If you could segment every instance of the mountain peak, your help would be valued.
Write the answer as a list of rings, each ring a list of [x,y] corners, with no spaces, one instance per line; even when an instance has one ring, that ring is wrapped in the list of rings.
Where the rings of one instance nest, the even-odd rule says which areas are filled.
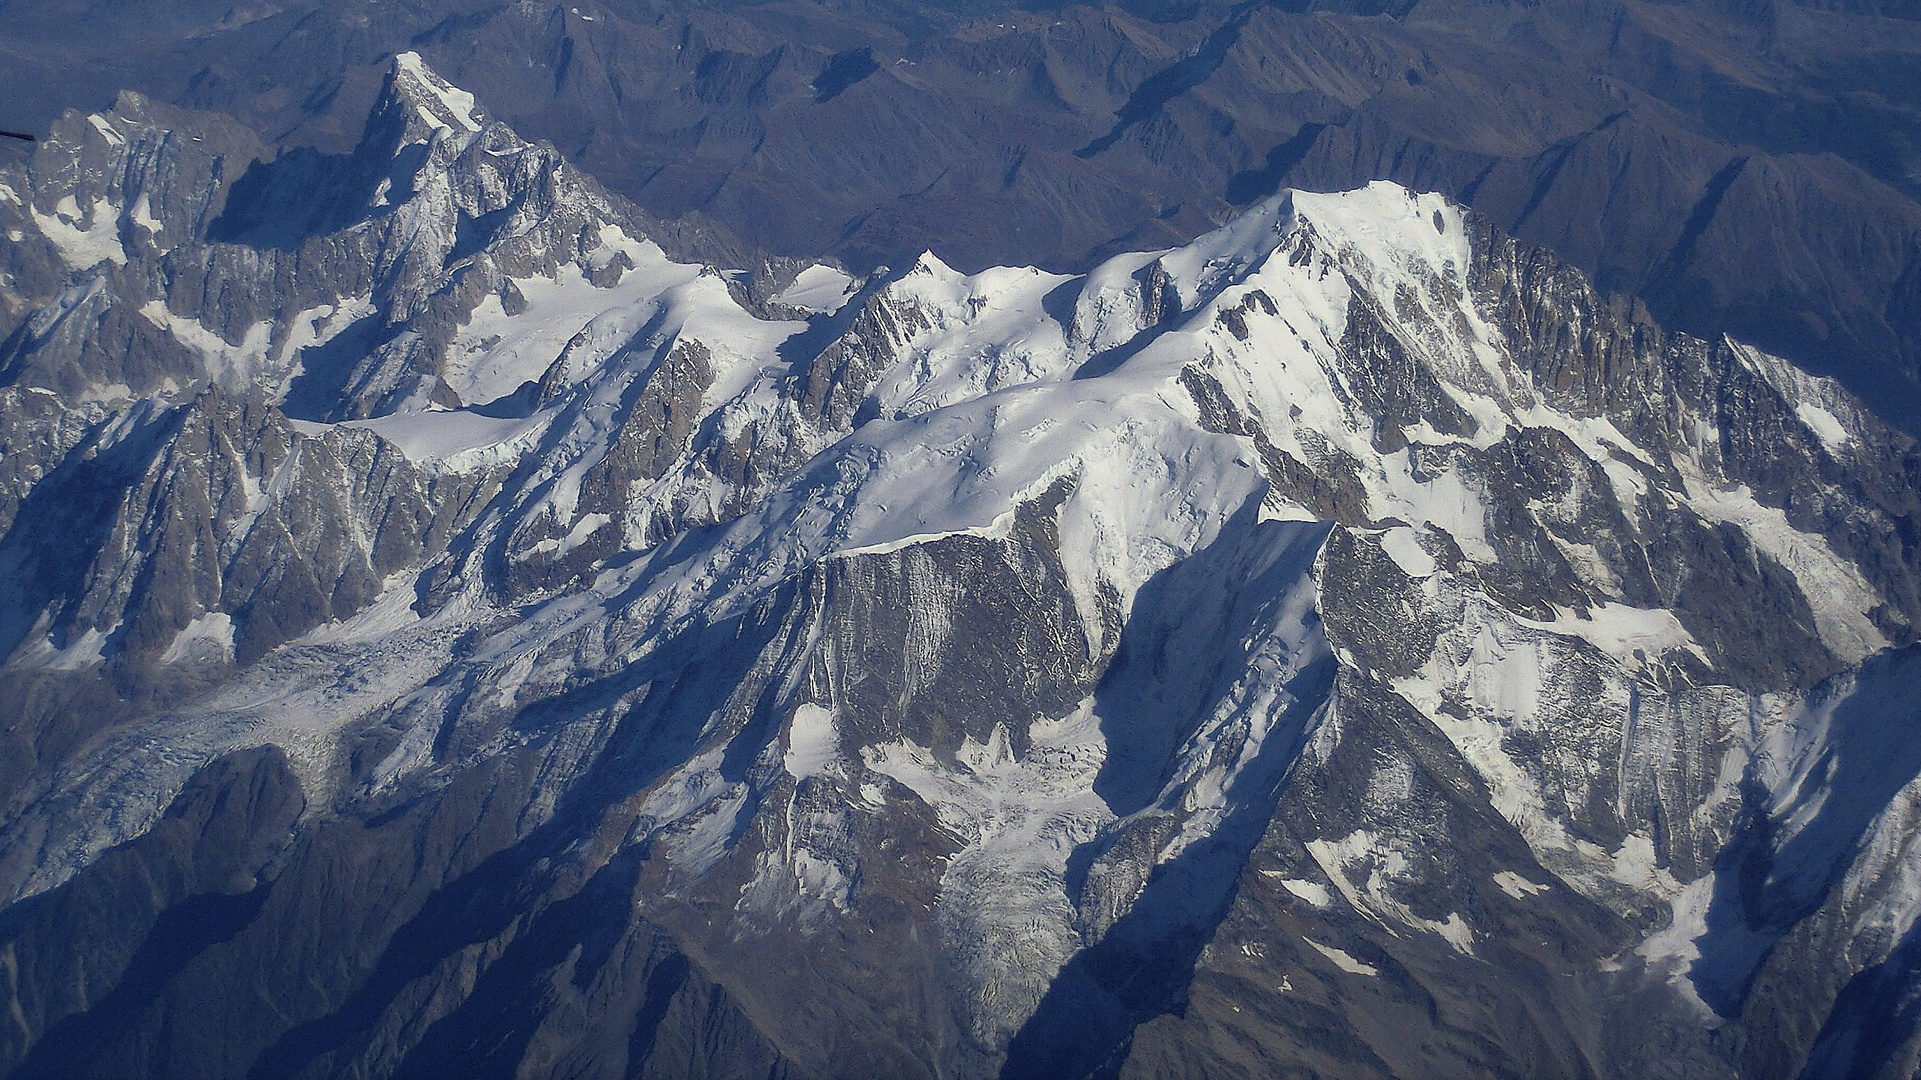
[[[410,135],[430,136],[433,131],[450,130],[465,134],[477,134],[488,120],[474,95],[452,84],[429,67],[418,52],[406,51],[396,55],[383,96],[384,102],[404,103],[428,130],[423,132],[408,131]]]

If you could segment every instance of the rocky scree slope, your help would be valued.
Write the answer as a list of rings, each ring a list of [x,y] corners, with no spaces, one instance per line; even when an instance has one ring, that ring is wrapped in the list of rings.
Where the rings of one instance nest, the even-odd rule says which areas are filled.
[[[126,96],[110,113],[69,117],[24,168],[0,171],[7,342],[0,352],[8,758],[0,847],[10,1075],[1231,1075],[1905,1076],[1916,1066],[1920,681],[1916,447],[1842,389],[1739,342],[1681,335],[1452,202],[1383,183],[1337,195],[1282,192],[1184,247],[1115,256],[1079,277],[1016,267],[963,275],[932,256],[859,280],[830,265],[725,272],[669,258],[646,220],[406,54],[398,59],[354,153],[261,159],[235,124]]]

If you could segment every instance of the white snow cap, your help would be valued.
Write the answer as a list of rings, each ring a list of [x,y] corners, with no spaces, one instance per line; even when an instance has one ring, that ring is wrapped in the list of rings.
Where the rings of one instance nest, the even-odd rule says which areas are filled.
[[[458,127],[468,132],[479,132],[483,122],[478,103],[472,94],[456,87],[431,70],[417,52],[407,51],[395,56],[395,84],[405,91],[427,121],[437,127]]]

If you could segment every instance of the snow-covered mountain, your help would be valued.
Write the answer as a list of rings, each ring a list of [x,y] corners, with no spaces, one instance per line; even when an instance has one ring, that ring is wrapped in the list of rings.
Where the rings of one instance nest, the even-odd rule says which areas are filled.
[[[713,270],[725,241],[647,219],[404,54],[353,155],[266,154],[239,125],[125,96],[110,114],[68,117],[23,168],[1,169],[0,535],[8,757],[0,846],[7,1066],[17,1075],[1548,1076],[1908,1076],[1921,1058],[1921,852],[1909,852],[1921,814],[1921,453],[1847,392],[1736,341],[1685,337],[1443,199],[1382,183],[1342,194],[1281,193],[1184,248],[1119,256],[1080,278],[1009,267],[964,276],[932,256],[858,281],[829,265]]]

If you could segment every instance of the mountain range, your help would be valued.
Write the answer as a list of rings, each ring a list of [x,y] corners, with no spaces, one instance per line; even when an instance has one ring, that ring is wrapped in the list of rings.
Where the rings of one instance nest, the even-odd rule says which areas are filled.
[[[1307,150],[1156,232],[1062,234],[1033,266],[769,244],[714,210],[637,202],[506,124],[422,51],[394,56],[352,141],[281,146],[241,119],[122,92],[107,110],[63,113],[29,157],[0,167],[0,651],[6,745],[0,816],[0,1066],[13,1076],[1911,1076],[1921,1061],[1921,854],[1911,850],[1921,806],[1921,452],[1870,383],[1908,360],[1793,362],[1732,330],[1703,335],[1657,290],[1620,291],[1583,256],[1532,243],[1489,213],[1499,161],[1467,201],[1383,180],[1332,192],[1277,185],[1366,122],[1328,120]],[[808,80],[813,100],[872,104],[906,64],[840,52]],[[1180,158],[1174,94],[1150,111],[1124,104],[1079,163],[1148,139]],[[1832,227],[1898,252],[1909,195],[1878,179]],[[1613,139],[1652,138],[1629,116],[1565,145],[1557,178]],[[1775,165],[1859,167],[1753,154],[1721,187],[1719,207]],[[1227,55],[1288,14],[1247,7],[1228,15]],[[1713,206],[1687,249],[1736,261]],[[1183,96],[1229,69],[1167,68]],[[1795,269],[1748,262],[1751,284]],[[745,75],[702,59],[717,86]]]
[[[836,261],[857,274],[908,263],[929,247],[967,273],[1006,264],[1082,274],[1113,254],[1184,244],[1283,187],[1332,193],[1384,178],[1466,204],[1507,233],[1556,252],[1606,291],[1638,295],[1664,324],[1709,339],[1726,332],[1843,383],[1913,434],[1921,424],[1921,167],[1921,8],[1910,0],[1562,0],[1534,5],[1475,0],[1128,0],[1116,6],[940,0],[502,2],[498,0],[275,0],[234,5],[227,0],[12,0],[0,4],[0,126],[37,131],[69,109],[106,110],[119,90],[239,118],[271,145],[335,154],[351,151],[393,53],[414,49],[523,133],[553,143],[566,157],[652,214],[737,239],[729,265],[751,264],[754,253]]]

